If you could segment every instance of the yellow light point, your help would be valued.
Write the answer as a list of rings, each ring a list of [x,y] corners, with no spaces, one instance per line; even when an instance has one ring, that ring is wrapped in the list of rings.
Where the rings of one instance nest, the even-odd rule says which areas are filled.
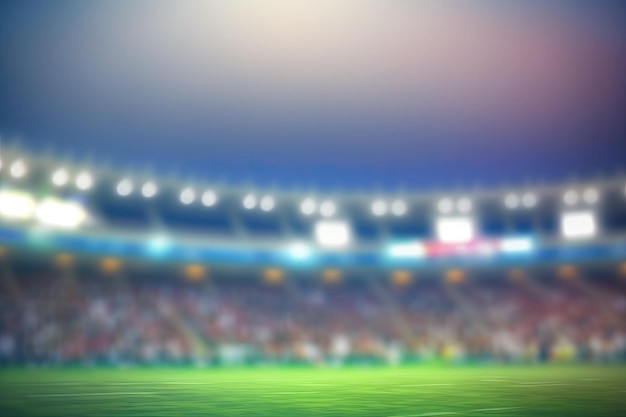
[[[558,269],[557,273],[558,277],[564,280],[572,280],[576,279],[577,275],[577,271],[576,270],[573,266],[569,265],[563,265]]]
[[[399,271],[394,271],[391,277],[392,282],[394,286],[401,287],[408,286],[411,282],[412,278],[411,274],[407,271],[401,270],[397,270]]]
[[[626,279],[626,262],[625,262],[621,264],[619,268],[619,272],[622,278]]]
[[[525,272],[522,269],[516,268],[517,269],[512,269],[509,273],[509,279],[514,282],[520,282],[525,280],[526,276]]]
[[[205,275],[205,269],[202,265],[196,264],[190,264],[192,265],[187,265],[184,269],[184,274],[187,279],[191,281],[198,281],[203,279]]]
[[[71,266],[74,260],[73,256],[69,254],[65,253],[61,253],[63,254],[58,254],[55,258],[55,263],[58,267],[65,268]]]
[[[104,258],[101,262],[101,267],[102,271],[108,274],[112,274],[118,272],[120,272],[119,271],[121,267],[121,263],[119,259],[115,258]]]
[[[333,269],[328,269],[323,271],[322,276],[323,282],[327,284],[332,285],[338,284],[341,280],[341,274],[339,270]]]
[[[454,269],[455,270],[450,270],[446,272],[445,277],[445,281],[450,284],[459,284],[463,282],[464,278],[464,273],[462,270]]]
[[[264,279],[266,283],[276,285],[274,284],[278,284],[282,282],[284,277],[282,270],[275,268],[269,268],[271,269],[267,269],[264,273]]]
[[[7,254],[7,252],[8,252],[6,248],[2,247],[0,247],[0,258],[4,258]]]

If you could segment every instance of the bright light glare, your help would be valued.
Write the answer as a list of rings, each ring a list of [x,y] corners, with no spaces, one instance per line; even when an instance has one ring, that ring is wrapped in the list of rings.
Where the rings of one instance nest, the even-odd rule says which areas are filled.
[[[93,184],[93,179],[90,173],[86,172],[81,172],[76,178],[76,187],[82,190],[86,190],[90,188]]]
[[[565,204],[571,206],[577,204],[578,200],[578,193],[574,190],[569,190],[563,195],[563,200]]]
[[[196,193],[193,189],[188,187],[188,188],[183,189],[180,194],[180,202],[186,205],[193,203],[196,197]]]
[[[27,167],[25,162],[21,160],[17,160],[11,165],[10,170],[10,174],[15,178],[20,178],[26,175],[27,171]]]
[[[155,196],[158,190],[156,185],[154,182],[150,181],[148,182],[147,182],[143,185],[141,190],[142,194],[145,198],[150,198]]]
[[[509,194],[504,198],[504,203],[507,208],[512,209],[517,208],[519,204],[519,197],[515,194]]]
[[[31,195],[23,192],[7,190],[2,190],[0,193],[0,215],[7,218],[14,219],[27,219],[33,216],[35,208],[35,201]]]
[[[436,230],[439,241],[446,243],[463,243],[471,241],[474,237],[474,226],[473,222],[470,218],[460,217],[449,217],[447,218],[439,218],[436,223]]]
[[[342,248],[347,246],[350,242],[351,236],[350,229],[347,223],[343,221],[320,221],[315,224],[315,238],[319,245],[328,248]]]
[[[499,248],[501,252],[510,253],[523,253],[532,251],[534,248],[534,243],[533,239],[529,238],[521,237],[516,237],[512,238],[505,238],[500,240],[499,244]]]
[[[422,243],[418,242],[407,242],[405,243],[400,243],[390,244],[387,249],[387,253],[389,257],[396,258],[422,258],[426,255],[426,251],[425,247]]]
[[[201,199],[203,205],[209,207],[215,205],[217,201],[217,194],[212,190],[206,190],[202,195]]]
[[[66,185],[69,179],[69,177],[68,173],[65,169],[61,168],[56,170],[53,174],[51,179],[53,184],[56,186],[62,186]]]
[[[330,217],[334,215],[336,211],[336,207],[335,203],[329,200],[322,202],[320,206],[320,213],[325,217]]]
[[[593,188],[587,188],[583,193],[583,199],[586,203],[590,204],[594,204],[595,203],[599,200],[599,193],[597,189]]]
[[[123,196],[127,196],[132,193],[133,189],[133,185],[131,181],[128,179],[122,179],[117,185],[116,192],[117,190],[118,195]]]
[[[288,253],[291,258],[295,260],[304,260],[309,259],[312,255],[313,251],[310,245],[302,242],[298,242],[291,245],[288,249]]]
[[[316,209],[316,203],[314,199],[310,198],[307,198],[301,203],[300,208],[301,212],[305,215],[310,215],[314,213]]]
[[[579,211],[577,212],[572,212],[562,213],[561,218],[561,232],[564,238],[573,239],[587,238],[595,236],[597,229],[595,214],[591,211]]]
[[[261,210],[266,211],[271,211],[275,206],[275,201],[273,197],[271,196],[264,196],[261,200],[260,202],[260,206]]]
[[[252,209],[256,206],[257,200],[256,202],[256,197],[252,194],[248,194],[243,200],[243,204],[244,208],[248,209]]]
[[[381,216],[386,214],[387,210],[387,203],[383,200],[377,200],[372,203],[371,209],[372,213],[376,216]]]
[[[394,215],[398,216],[402,216],[407,213],[408,208],[406,202],[402,200],[395,200],[392,204],[391,206],[391,210]]]
[[[158,255],[162,254],[170,248],[172,244],[170,240],[167,236],[163,236],[159,235],[154,237],[147,242],[148,249],[151,254]]]
[[[67,202],[49,198],[42,201],[36,208],[36,217],[39,222],[44,225],[62,228],[74,229],[81,225],[87,218],[87,214],[83,206],[74,202]]]
[[[453,207],[453,203],[451,199],[447,198],[444,198],[438,202],[438,210],[442,213],[446,214],[451,212]]]

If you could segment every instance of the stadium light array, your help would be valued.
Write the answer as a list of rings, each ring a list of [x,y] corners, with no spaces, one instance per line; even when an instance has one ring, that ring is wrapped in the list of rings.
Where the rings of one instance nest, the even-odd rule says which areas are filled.
[[[561,214],[561,233],[564,238],[569,239],[580,239],[589,238],[595,236],[597,232],[597,226],[595,214],[593,211],[577,211],[575,212],[566,212]]]
[[[217,194],[212,190],[206,190],[202,195],[201,200],[203,205],[207,207],[211,207],[217,203]]]
[[[193,188],[187,187],[181,191],[181,192],[179,197],[182,204],[188,205],[194,202],[196,197],[196,194]]]
[[[444,213],[442,214],[447,214],[451,212],[453,208],[453,204],[452,200],[448,198],[440,199],[437,205],[439,212]]]
[[[371,210],[373,215],[378,216],[382,216],[386,214],[387,212],[387,203],[383,200],[378,200],[374,201],[371,206]]]
[[[36,208],[35,216],[41,224],[48,226],[71,229],[76,228],[84,223],[87,218],[87,213],[83,206],[77,203],[48,198],[43,200]]]
[[[257,203],[257,200],[255,195],[253,194],[249,194],[244,197],[244,198],[242,203],[244,207],[245,208],[249,210],[255,208]]]
[[[83,171],[76,177],[76,181],[75,182],[77,187],[81,190],[87,190],[92,187],[93,183],[93,178],[91,174],[89,172]]]
[[[151,198],[155,196],[157,194],[158,190],[157,186],[154,182],[150,181],[144,183],[141,190],[142,195],[146,198]]]
[[[10,173],[12,177],[16,178],[20,178],[24,177],[27,173],[28,169],[26,164],[23,160],[19,159],[15,161],[14,161],[12,165],[10,167]]]
[[[52,175],[51,180],[54,185],[58,187],[60,187],[66,185],[69,179],[69,175],[67,171],[63,168],[58,168]]]
[[[333,216],[336,212],[336,206],[334,202],[330,200],[325,200],[327,201],[322,202],[320,206],[320,211],[321,215],[325,217],[329,217]]]
[[[272,211],[275,206],[275,199],[271,196],[267,195],[262,198],[260,202],[260,206],[261,210],[266,211]]]
[[[471,241],[474,237],[475,233],[473,220],[466,217],[445,217],[437,219],[436,224],[436,228],[438,240],[443,243],[465,243]]]
[[[398,216],[402,216],[405,215],[408,209],[407,204],[404,200],[396,200],[392,202],[391,207],[391,211],[394,215]]]
[[[130,179],[124,179],[119,182],[118,183],[116,189],[118,195],[123,196],[127,196],[131,194],[133,190],[133,184]]]
[[[576,205],[578,202],[579,198],[578,194],[576,190],[569,190],[565,192],[563,196],[563,200],[566,205],[571,206]]]
[[[317,206],[315,200],[311,198],[307,198],[301,202],[300,208],[301,212],[305,215],[312,215],[315,211]]]
[[[11,219],[27,219],[32,217],[34,213],[36,205],[34,198],[30,194],[18,191],[8,190],[0,190],[0,216]]]
[[[349,225],[344,221],[328,221],[320,221],[315,224],[315,237],[318,244],[323,247],[337,249],[344,248],[350,244],[351,236]]]

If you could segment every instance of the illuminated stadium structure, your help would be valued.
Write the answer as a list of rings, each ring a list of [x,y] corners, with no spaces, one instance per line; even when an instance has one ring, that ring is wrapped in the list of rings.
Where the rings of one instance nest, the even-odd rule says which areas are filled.
[[[615,261],[615,266],[626,256],[626,182],[623,178],[549,186],[533,186],[460,192],[337,193],[267,190],[182,180],[150,174],[120,172],[115,169],[66,161],[4,147],[1,157],[0,217],[2,224],[1,244],[6,247],[53,248],[58,252],[129,258],[147,258],[174,262],[219,265],[240,265],[302,269],[325,268],[437,269],[454,267],[548,265],[574,262]]]

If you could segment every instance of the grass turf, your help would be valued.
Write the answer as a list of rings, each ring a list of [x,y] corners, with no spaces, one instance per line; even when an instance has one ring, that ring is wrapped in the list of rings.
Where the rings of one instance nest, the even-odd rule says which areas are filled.
[[[622,416],[626,415],[626,367],[583,366],[569,367],[487,367],[440,368],[418,367],[384,368],[298,369],[273,368],[261,369],[29,369],[0,370],[0,416],[224,416],[300,416],[304,415],[405,416]]]

